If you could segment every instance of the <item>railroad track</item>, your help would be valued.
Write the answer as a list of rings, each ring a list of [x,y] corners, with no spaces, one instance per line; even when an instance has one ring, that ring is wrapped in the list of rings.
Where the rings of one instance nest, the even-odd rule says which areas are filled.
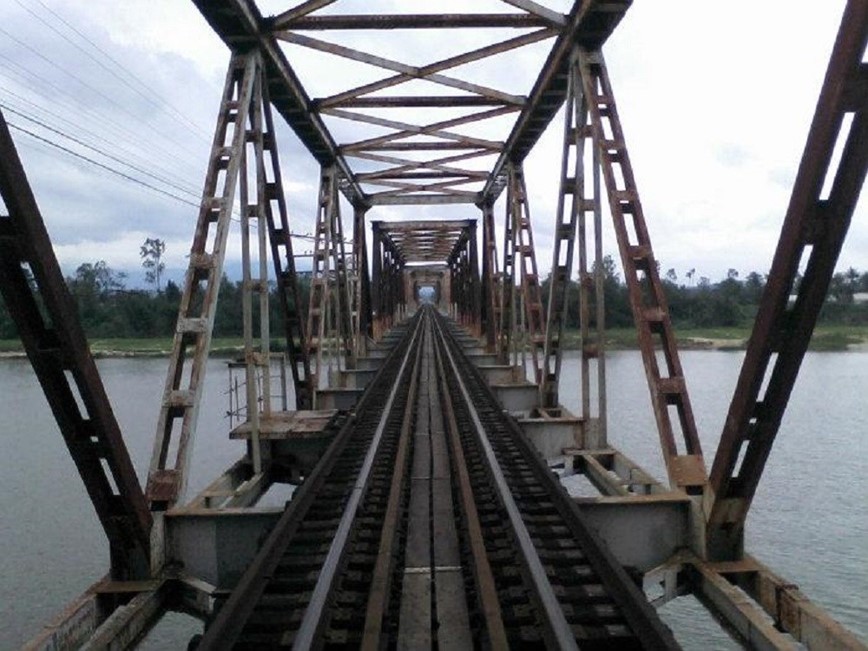
[[[314,471],[296,493],[257,556],[206,631],[198,649],[425,648],[673,649],[679,647],[640,591],[586,525],[579,510],[497,401],[477,370],[461,350],[446,320],[428,308],[418,313]]]

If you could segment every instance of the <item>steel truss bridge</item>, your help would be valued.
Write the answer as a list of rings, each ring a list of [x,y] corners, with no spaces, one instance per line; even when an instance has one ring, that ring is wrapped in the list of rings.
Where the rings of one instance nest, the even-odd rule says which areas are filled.
[[[29,649],[132,647],[167,610],[184,610],[207,621],[196,648],[427,647],[678,648],[641,587],[661,586],[655,605],[691,592],[748,648],[864,649],[856,637],[744,549],[745,524],[851,220],[868,165],[868,69],[862,59],[868,42],[868,2],[848,0],[761,303],[718,448],[706,464],[603,48],[632,3],[624,0],[583,0],[564,15],[532,0],[503,0],[499,13],[345,14],[339,0],[310,0],[265,17],[252,0],[193,0],[231,52],[183,292],[146,485],[140,486],[5,121],[0,117],[0,190],[9,214],[0,218],[0,289],[111,546],[110,571],[30,643]],[[244,352],[233,368],[242,374],[237,425],[229,435],[245,442],[245,455],[199,494],[183,501],[231,220],[236,205],[242,218]],[[660,482],[608,443],[602,253],[603,214],[613,224],[667,476]],[[309,301],[302,305],[274,120],[286,121],[321,168]],[[523,161],[559,113],[564,116],[553,258],[547,301],[543,302]],[[386,38],[395,29],[420,31],[415,58],[469,30],[501,35],[490,43],[420,65],[373,54],[358,44]],[[579,278],[581,413],[571,415],[558,396],[568,284]],[[518,94],[490,79],[468,80],[472,67],[542,43],[550,49],[532,86]],[[310,97],[286,44],[368,67],[364,80],[347,73],[327,96]],[[277,404],[268,315],[268,278],[276,282],[294,410]],[[601,497],[577,501],[567,495],[542,459],[557,457],[591,481]],[[299,485],[284,509],[258,507],[259,498],[276,482]],[[462,211],[461,219],[412,218],[421,206]],[[374,218],[382,205],[407,212],[403,221]]]

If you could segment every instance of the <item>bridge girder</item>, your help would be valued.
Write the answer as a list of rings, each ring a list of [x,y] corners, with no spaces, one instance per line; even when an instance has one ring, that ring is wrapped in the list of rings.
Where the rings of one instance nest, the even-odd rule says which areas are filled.
[[[336,165],[342,177],[341,190],[354,206],[476,204],[494,203],[504,188],[506,164],[522,162],[566,99],[568,59],[574,43],[595,50],[606,41],[631,4],[630,0],[577,2],[566,16],[533,2],[503,1],[519,11],[512,13],[346,14],[316,12],[335,2],[303,2],[274,16],[263,16],[253,0],[193,0],[205,18],[232,51],[259,48],[266,67],[268,88],[273,104],[317,161],[324,166]],[[469,29],[512,30],[516,35],[419,66],[358,49],[345,34],[356,31],[377,32],[399,29],[437,30],[444,37],[429,39],[434,44],[450,39],[450,30]],[[389,76],[356,87],[353,77],[345,89],[322,97],[311,97],[284,52],[282,42],[389,72]],[[498,59],[508,66],[508,53],[549,39],[554,42],[534,86],[523,96],[483,81],[470,81],[451,72],[457,67]],[[347,121],[376,129],[377,135],[354,142],[338,143],[326,121]],[[510,131],[493,138],[477,135],[476,131],[495,120],[517,114]],[[424,93],[393,94],[407,82],[421,83],[460,94]],[[393,119],[388,110],[396,108],[428,108],[408,122]],[[303,32],[326,32],[331,40],[316,39]],[[423,121],[422,116],[435,116],[433,121]]]

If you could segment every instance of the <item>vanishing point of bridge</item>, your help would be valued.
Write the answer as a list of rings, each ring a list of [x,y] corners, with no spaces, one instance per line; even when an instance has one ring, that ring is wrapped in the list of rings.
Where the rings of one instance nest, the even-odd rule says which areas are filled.
[[[868,2],[847,2],[763,297],[717,451],[706,464],[618,108],[602,49],[631,2],[584,0],[564,15],[531,0],[503,0],[500,13],[345,14],[339,0],[309,0],[268,17],[250,0],[193,0],[231,52],[181,302],[147,481],[139,483],[5,122],[0,114],[0,191],[9,215],[0,217],[0,289],[111,546],[110,571],[28,645],[32,649],[132,647],[168,609],[193,613],[206,623],[190,648],[508,648],[654,649],[679,648],[654,606],[691,592],[748,648],[865,649],[858,639],[744,549],[745,523],[849,226],[868,166],[868,69],[863,59],[868,39]],[[242,378],[234,395],[240,420],[229,435],[244,442],[244,455],[196,497],[185,492],[231,221],[239,221],[243,266],[244,354],[229,366]],[[613,224],[667,476],[658,481],[608,443],[602,255],[603,215]],[[286,121],[322,169],[308,298],[303,305],[274,121]],[[558,115],[563,115],[561,160],[550,165],[559,180],[552,269],[538,269],[523,161]],[[419,67],[366,52],[357,37],[386,38],[393,29],[419,30],[418,51],[457,30],[485,30],[507,37]],[[467,78],[463,67],[541,42],[551,47],[533,86],[520,94]],[[371,82],[349,78],[330,96],[309,97],[283,42],[381,71]],[[577,276],[580,295],[580,413],[572,414],[558,402],[569,281]],[[599,498],[570,498],[547,463],[557,461],[592,482]],[[296,486],[284,509],[256,505],[275,483]],[[270,332],[268,282],[276,282],[281,328]],[[271,351],[272,337],[283,339],[285,354]],[[437,209],[460,218],[427,218]],[[551,271],[545,302],[540,279]]]

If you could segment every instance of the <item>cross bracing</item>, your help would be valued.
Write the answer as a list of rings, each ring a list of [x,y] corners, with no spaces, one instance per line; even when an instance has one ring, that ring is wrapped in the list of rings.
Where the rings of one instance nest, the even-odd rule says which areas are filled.
[[[577,3],[564,15],[557,7],[524,0],[491,1],[460,13],[377,13],[381,3],[365,3],[361,14],[354,3],[343,0],[305,2],[267,16],[248,0],[195,3],[230,49],[257,45],[264,54],[272,101],[311,153],[323,165],[337,164],[344,178],[341,190],[354,205],[493,203],[504,189],[507,163],[521,163],[565,100],[569,52],[577,43],[592,50],[602,46],[630,5],[630,1]],[[389,36],[397,30],[414,32],[412,52],[390,52]],[[517,51],[533,49],[541,68],[522,70],[512,66]],[[290,65],[292,48],[305,50],[309,71]],[[467,33],[482,34],[481,40],[468,38]]]

